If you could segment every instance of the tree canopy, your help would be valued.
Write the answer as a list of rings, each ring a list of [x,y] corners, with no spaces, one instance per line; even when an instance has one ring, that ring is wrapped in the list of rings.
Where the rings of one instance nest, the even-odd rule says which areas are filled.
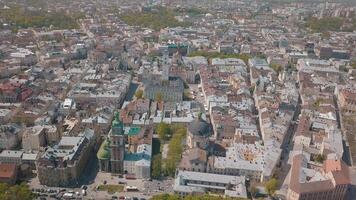
[[[355,61],[350,64],[353,69],[356,69],[356,61]]]
[[[35,196],[28,187],[25,183],[23,183],[16,185],[11,186],[5,183],[0,183],[0,199],[3,200],[12,200],[16,199],[27,200],[31,200],[35,198]]]
[[[183,150],[182,142],[186,135],[187,131],[185,127],[182,126],[172,127],[173,132],[171,140],[169,141],[167,157],[165,160],[165,173],[166,175],[174,177],[176,166],[179,164]]]
[[[270,180],[266,182],[265,187],[267,193],[271,196],[273,196],[276,190],[277,190],[278,184],[278,180],[274,178],[271,178]]]
[[[143,90],[139,89],[138,89],[135,94],[135,96],[138,100],[139,99],[143,98]]]
[[[276,64],[271,64],[270,67],[279,74],[283,69],[284,68],[280,65]]]
[[[126,23],[129,25],[141,26],[153,29],[158,31],[159,30],[168,27],[176,27],[181,26],[183,27],[191,25],[189,23],[181,22],[176,19],[174,11],[166,8],[160,7],[159,8],[138,13],[130,13],[122,15],[121,14],[121,19]]]
[[[79,23],[78,25],[77,20],[84,17],[83,14],[78,14],[68,15],[64,13],[51,12],[41,11],[34,11],[26,10],[22,8],[18,7],[13,7],[9,9],[0,9],[0,20],[2,19],[6,23],[14,30],[21,28],[37,28],[48,27],[52,26],[59,29],[72,29],[79,28]]]
[[[323,163],[326,158],[325,155],[319,154],[315,157],[315,161],[319,163]]]
[[[161,92],[157,92],[155,95],[155,96],[154,100],[158,102],[162,102],[163,100],[163,96]]]
[[[162,141],[164,141],[170,138],[170,136],[172,133],[172,131],[169,125],[169,124],[162,122],[158,124],[156,131],[159,137]]]
[[[351,31],[355,29],[355,26],[350,27],[349,30],[343,30],[341,29],[344,23],[345,23],[345,19],[337,17],[325,17],[320,19],[313,17],[312,17],[307,20],[306,25],[309,28],[314,32],[321,33],[329,31]]]
[[[161,154],[156,154],[158,155],[154,155],[152,161],[152,177],[156,179],[159,179],[161,177],[162,169],[162,158]]]
[[[183,150],[183,146],[182,143],[185,137],[187,132],[186,128],[182,125],[178,124],[173,125],[162,122],[156,127],[156,131],[159,136],[161,142],[164,143],[165,141],[168,142],[168,150],[167,155],[162,161],[161,155],[154,157],[153,164],[152,173],[154,178],[159,178],[161,174],[168,176],[174,177],[176,166],[179,164]],[[158,167],[158,166],[161,162],[162,167]]]

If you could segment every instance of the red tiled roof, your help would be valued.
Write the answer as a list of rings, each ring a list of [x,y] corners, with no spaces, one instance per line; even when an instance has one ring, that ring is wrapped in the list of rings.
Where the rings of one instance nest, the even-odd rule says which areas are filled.
[[[17,168],[16,164],[0,164],[0,178],[13,178],[11,177],[15,176],[16,170],[16,166]]]

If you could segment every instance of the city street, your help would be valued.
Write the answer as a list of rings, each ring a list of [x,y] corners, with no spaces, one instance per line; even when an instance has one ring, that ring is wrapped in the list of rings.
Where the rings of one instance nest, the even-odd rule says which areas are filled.
[[[91,184],[87,185],[86,193],[84,196],[82,193],[82,187],[67,188],[55,187],[49,187],[39,184],[38,178],[32,178],[29,184],[31,189],[35,191],[42,191],[40,197],[50,199],[62,198],[63,194],[68,192],[73,193],[76,199],[110,199],[118,197],[129,197],[131,198],[136,197],[140,199],[148,199],[154,195],[162,193],[172,193],[173,189],[172,185],[173,183],[173,179],[166,179],[161,181],[157,180],[144,180],[140,179],[132,180],[128,180],[124,178],[119,178],[118,176],[107,173],[99,172],[94,180]],[[98,186],[103,185],[117,185],[122,184],[125,186],[133,186],[137,187],[138,191],[128,192],[117,192],[113,194],[110,194],[106,191],[101,191],[97,190]]]

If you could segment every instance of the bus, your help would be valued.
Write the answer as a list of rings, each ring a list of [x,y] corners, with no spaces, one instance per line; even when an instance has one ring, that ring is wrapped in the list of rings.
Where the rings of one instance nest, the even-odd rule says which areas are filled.
[[[126,186],[125,189],[126,192],[134,191],[138,191],[138,188],[134,186]]]

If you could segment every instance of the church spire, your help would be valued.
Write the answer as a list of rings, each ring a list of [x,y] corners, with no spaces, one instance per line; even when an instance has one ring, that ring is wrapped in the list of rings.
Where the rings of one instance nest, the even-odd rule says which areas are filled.
[[[120,117],[119,112],[116,111],[114,114],[114,120],[112,122],[112,134],[117,135],[123,135],[124,133],[123,127],[123,123],[121,121],[119,115]]]

